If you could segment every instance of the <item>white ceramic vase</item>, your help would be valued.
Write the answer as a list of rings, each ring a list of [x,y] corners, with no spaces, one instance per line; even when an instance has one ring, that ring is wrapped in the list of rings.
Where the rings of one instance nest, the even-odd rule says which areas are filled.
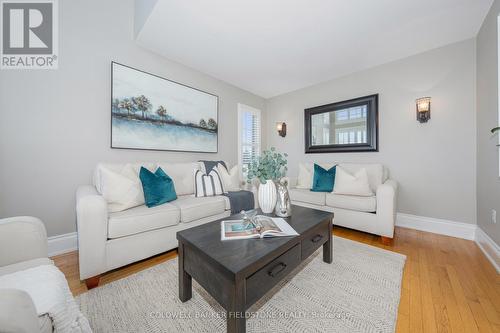
[[[258,195],[258,199],[259,205],[263,213],[272,213],[275,207],[277,199],[277,193],[275,183],[271,180],[267,180],[265,184],[259,184]]]

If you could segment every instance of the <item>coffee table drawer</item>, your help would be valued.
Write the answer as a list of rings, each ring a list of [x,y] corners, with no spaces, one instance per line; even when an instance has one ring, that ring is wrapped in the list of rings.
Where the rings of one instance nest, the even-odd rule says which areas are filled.
[[[246,304],[252,304],[255,302],[287,275],[296,267],[297,267],[301,260],[300,244],[297,244],[286,252],[281,255],[252,275],[246,279]]]
[[[308,257],[327,241],[331,235],[329,235],[329,224],[324,224],[324,225],[311,231],[304,235],[301,245],[301,255],[302,261]]]

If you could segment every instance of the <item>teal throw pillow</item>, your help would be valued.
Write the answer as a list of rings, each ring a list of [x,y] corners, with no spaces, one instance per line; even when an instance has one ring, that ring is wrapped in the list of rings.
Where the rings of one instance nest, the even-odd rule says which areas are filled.
[[[155,173],[153,173],[147,169],[142,166],[139,175],[142,185],[144,193],[145,201],[146,206],[150,208],[156,206],[172,201],[178,198],[177,197],[173,181],[159,166]]]
[[[332,192],[333,190],[335,179],[336,169],[336,165],[331,168],[327,170],[316,164],[314,164],[314,171],[313,182],[312,186],[311,191],[318,192]]]

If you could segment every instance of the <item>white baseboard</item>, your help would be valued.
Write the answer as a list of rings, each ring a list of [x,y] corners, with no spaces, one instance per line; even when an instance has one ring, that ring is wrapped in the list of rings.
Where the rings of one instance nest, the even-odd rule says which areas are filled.
[[[412,214],[397,213],[396,226],[408,228],[439,234],[470,240],[475,240],[475,235],[477,226],[476,225],[464,223],[441,219],[411,215]]]
[[[482,229],[478,227],[476,231],[476,236],[475,241],[487,258],[492,264],[495,268],[498,274],[500,271],[500,246],[493,241]]]
[[[57,255],[74,251],[78,249],[77,240],[77,232],[65,234],[49,237],[48,238],[48,251],[49,257]]]

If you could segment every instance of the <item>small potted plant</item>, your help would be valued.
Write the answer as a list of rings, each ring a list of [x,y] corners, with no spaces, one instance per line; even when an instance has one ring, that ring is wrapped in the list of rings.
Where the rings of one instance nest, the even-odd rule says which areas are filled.
[[[273,147],[269,150],[264,150],[261,156],[255,159],[248,165],[247,172],[247,182],[250,184],[256,177],[260,182],[258,192],[258,202],[263,213],[269,213],[273,212],[277,199],[276,182],[286,175],[287,169],[287,162],[286,157],[289,156],[285,153],[276,152],[276,148]]]

